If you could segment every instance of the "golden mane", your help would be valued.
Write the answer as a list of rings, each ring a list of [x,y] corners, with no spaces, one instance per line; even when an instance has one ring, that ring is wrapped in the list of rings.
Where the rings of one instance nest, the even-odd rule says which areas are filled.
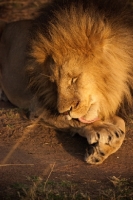
[[[95,6],[95,0],[87,1],[79,1],[75,7],[76,1],[69,1],[69,6],[64,7],[60,7],[60,1],[54,1],[58,4],[50,9],[50,13],[52,13],[52,17],[48,21],[42,20],[45,15],[41,14],[41,24],[38,19],[40,31],[36,31],[31,43],[31,47],[30,55],[34,62],[38,63],[37,66],[40,65],[40,69],[42,73],[34,73],[37,68],[31,69],[29,66],[30,82],[31,87],[36,84],[38,88],[36,92],[40,95],[40,85],[45,84],[43,79],[41,79],[43,71],[43,64],[47,59],[50,56],[58,66],[62,65],[73,57],[77,57],[82,60],[88,60],[88,68],[91,68],[91,72],[97,81],[97,88],[104,97],[103,102],[106,104],[101,105],[102,114],[105,118],[115,113],[120,107],[125,98],[130,105],[132,102],[132,98],[129,90],[133,87],[133,69],[132,65],[133,61],[133,34],[132,36],[133,29],[132,16],[129,12],[128,6],[121,1],[117,1],[115,6],[116,10],[112,12],[112,1],[107,0],[107,5],[104,1],[100,7],[101,0],[97,1],[98,6]],[[37,83],[37,80],[43,80]],[[108,8],[105,6],[108,5]],[[45,25],[46,22],[47,27]],[[88,77],[89,79],[89,72]]]

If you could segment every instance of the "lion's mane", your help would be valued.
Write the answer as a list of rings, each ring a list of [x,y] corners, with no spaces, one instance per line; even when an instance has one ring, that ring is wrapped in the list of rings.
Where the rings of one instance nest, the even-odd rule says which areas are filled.
[[[95,65],[92,69],[92,72],[95,77],[98,91],[104,96],[103,103],[101,106],[103,117],[108,117],[108,116],[116,113],[120,108],[125,100],[126,99],[127,103],[131,105],[132,103],[131,91],[133,87],[133,12],[127,1],[119,0],[114,1],[110,0],[61,0],[57,1],[53,1],[40,10],[39,16],[35,20],[35,22],[31,31],[31,40],[28,48],[29,56],[28,72],[30,80],[30,86],[32,90],[36,95],[41,105],[50,109],[57,110],[57,101],[58,93],[56,88],[56,84],[51,81],[52,68],[55,62],[60,66],[70,57],[78,55],[79,59],[87,57],[94,60]]]

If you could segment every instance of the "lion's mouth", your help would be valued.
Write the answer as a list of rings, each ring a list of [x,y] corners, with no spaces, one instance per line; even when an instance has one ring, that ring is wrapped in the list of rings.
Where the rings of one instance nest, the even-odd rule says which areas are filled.
[[[77,118],[75,114],[73,118],[73,115],[73,111],[68,111],[64,113],[66,115],[66,119],[69,120],[73,119],[72,118],[78,119],[79,121],[83,123],[87,123],[89,124],[94,122],[100,120],[99,115],[99,105],[98,103],[95,103],[91,104],[91,105],[88,111],[88,113],[87,111],[85,115],[78,116],[80,115],[78,114],[77,113]]]

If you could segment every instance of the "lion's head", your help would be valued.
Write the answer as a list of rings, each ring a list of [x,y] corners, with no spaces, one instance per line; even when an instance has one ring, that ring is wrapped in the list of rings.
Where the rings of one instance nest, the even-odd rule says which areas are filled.
[[[57,106],[59,113],[66,113],[68,117],[68,119],[74,118],[78,118],[82,120],[82,118],[86,119],[87,120],[93,120],[97,118],[98,118],[100,109],[99,104],[101,100],[100,98],[100,94],[98,92],[96,81],[91,69],[88,68],[88,59],[83,56],[73,55],[73,57],[67,60],[61,65],[55,64],[52,69],[52,71],[51,80],[56,82],[57,88],[57,92],[58,96],[57,101]]]
[[[131,67],[132,61],[131,54],[133,47],[130,27],[125,17],[121,22],[121,7],[116,8],[115,16],[113,19],[112,14],[107,13],[106,9],[98,11],[93,4],[94,1],[89,1],[92,3],[87,7],[85,9],[81,2],[75,6],[75,2],[70,3],[70,7],[66,6],[65,9],[54,6],[51,9],[49,13],[47,13],[48,19],[43,21],[43,13],[36,24],[37,27],[35,35],[32,40],[31,45],[31,55],[34,62],[36,62],[37,67],[31,69],[28,71],[33,71],[38,68],[40,73],[34,73],[31,83],[39,82],[36,93],[38,96],[40,89],[44,99],[45,99],[46,90],[45,86],[46,82],[48,87],[52,88],[52,85],[56,85],[56,96],[57,100],[55,101],[55,97],[50,96],[51,100],[47,99],[50,103],[55,105],[55,102],[59,113],[65,113],[69,119],[76,118],[83,122],[92,122],[99,118],[105,118],[115,113],[119,108],[125,96],[130,101],[130,90],[132,78],[132,71]],[[48,57],[50,57],[51,61],[49,65],[45,63]],[[51,95],[51,89],[49,91]]]

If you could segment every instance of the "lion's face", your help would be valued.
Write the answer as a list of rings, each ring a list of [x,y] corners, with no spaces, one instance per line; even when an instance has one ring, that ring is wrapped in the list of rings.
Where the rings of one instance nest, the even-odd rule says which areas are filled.
[[[98,92],[97,87],[96,81],[92,72],[91,68],[92,67],[88,65],[88,60],[80,59],[77,56],[66,61],[61,65],[59,66],[58,64],[54,66],[52,70],[53,74],[51,78],[56,82],[58,95],[57,106],[59,113],[64,113],[66,114],[68,119],[74,118],[78,118],[80,121],[85,122],[90,122],[95,120],[98,118],[100,109],[99,106],[100,101]]]

